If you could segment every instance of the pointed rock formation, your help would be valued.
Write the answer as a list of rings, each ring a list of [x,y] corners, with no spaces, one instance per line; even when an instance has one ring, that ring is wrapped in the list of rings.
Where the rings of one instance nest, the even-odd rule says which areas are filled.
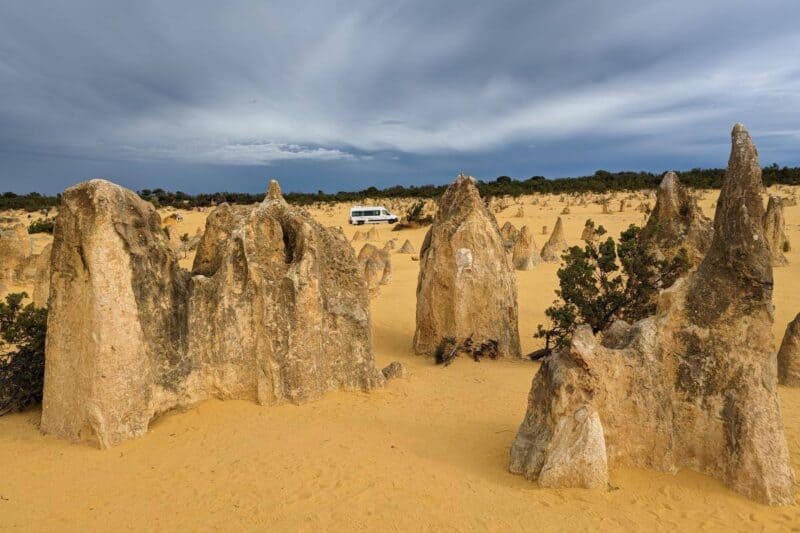
[[[369,230],[366,234],[366,240],[373,241],[377,241],[381,240],[381,238],[380,233],[376,227],[373,227],[369,229]]]
[[[355,242],[366,240],[366,236],[365,233],[359,230],[356,230],[353,236],[352,241]]]
[[[458,177],[442,196],[434,222],[426,236],[420,252],[421,260],[417,289],[416,330],[413,347],[417,353],[432,355],[445,337],[452,337],[459,343],[471,338],[474,344],[492,341],[496,343],[499,356],[516,357],[520,356],[516,280],[514,270],[495,219],[481,200],[474,178],[462,176]]]
[[[659,259],[671,259],[677,254],[680,248],[685,248],[692,266],[698,265],[709,248],[713,235],[713,228],[709,219],[705,217],[697,203],[688,190],[682,186],[674,172],[666,172],[658,188],[656,204],[641,233],[640,238]]]
[[[789,247],[789,242],[785,232],[785,222],[783,210],[783,203],[780,197],[770,195],[763,223],[768,246],[771,252],[773,266],[784,266],[789,263],[783,251],[788,251]]]
[[[163,412],[208,398],[249,399],[264,404],[308,401],[330,390],[367,390],[383,384],[383,375],[375,368],[370,345],[368,297],[355,255],[341,232],[324,229],[303,210],[290,207],[273,186],[264,202],[255,208],[223,205],[209,216],[191,276],[176,263],[153,206],[127,190],[103,180],[93,180],[65,190],[54,236],[41,430],[71,440],[96,440],[103,448],[146,433],[150,421]]]
[[[46,345],[45,382],[41,426],[42,431],[72,440],[95,439],[104,447],[144,434],[151,419],[163,409],[163,397],[179,389],[192,366],[186,355],[187,325],[188,273],[181,270],[161,227],[160,217],[153,207],[130,191],[103,180],[92,180],[64,190],[54,232],[51,261],[50,307]]]
[[[388,252],[384,249],[379,249],[370,243],[366,243],[362,248],[358,256],[358,261],[361,268],[371,296],[375,296],[379,293],[381,285],[385,285],[391,282],[392,278],[392,271],[391,258]]]
[[[520,230],[518,238],[513,248],[512,260],[516,269],[523,271],[530,270],[537,265],[542,262],[538,247],[535,242],[534,236],[525,224]]]
[[[778,352],[777,360],[778,368],[778,379],[780,384],[795,387],[800,387],[800,312],[793,321],[788,324],[782,343]]]
[[[594,223],[592,219],[587,219],[585,223],[584,227],[582,231],[581,238],[584,242],[589,243],[593,242],[598,238],[597,230]]]
[[[761,174],[755,147],[743,125],[733,128],[731,157],[715,217],[715,233],[708,252],[696,272],[661,293],[657,314],[634,324],[617,350],[597,344],[588,326],[578,328],[569,347],[545,359],[533,382],[527,413],[511,450],[510,470],[551,487],[604,487],[608,480],[607,467],[622,464],[671,472],[687,467],[709,474],[745,496],[770,504],[788,504],[794,502],[794,482],[777,396],[777,374],[771,334],[772,316],[772,270],[762,227]]]
[[[269,183],[267,192],[265,200],[272,200],[285,201],[283,197],[282,191],[280,186],[277,180],[272,179]]]
[[[406,239],[406,240],[398,252],[398,253],[405,254],[415,254],[416,252],[415,247],[411,244],[410,240]]]
[[[519,237],[519,230],[508,220],[502,227],[500,231],[504,241],[504,245],[507,250],[511,250],[513,248]]]
[[[40,308],[47,307],[49,297],[50,275],[50,269],[52,250],[52,243],[48,243],[39,255],[35,258],[35,267],[34,286],[32,298],[35,306]]]
[[[33,256],[32,242],[26,228],[23,224],[19,223],[9,227],[0,229],[0,280],[10,284],[26,281],[24,271]]]
[[[542,248],[541,257],[545,262],[559,262],[561,258],[562,253],[569,247],[566,241],[563,228],[563,223],[561,217],[558,217],[555,227],[549,239]]]

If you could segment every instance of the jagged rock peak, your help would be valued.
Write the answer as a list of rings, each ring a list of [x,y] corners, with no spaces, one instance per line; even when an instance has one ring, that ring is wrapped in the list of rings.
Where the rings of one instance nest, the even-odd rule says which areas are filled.
[[[266,200],[279,200],[284,201],[282,191],[280,185],[278,181],[272,178],[269,183],[266,198]]]
[[[476,186],[476,181],[474,177],[467,176],[462,173],[456,179],[447,189],[439,201],[439,210],[435,216],[445,218],[462,215],[468,213],[474,209],[480,209],[490,214],[484,203]]]
[[[771,318],[773,277],[770,252],[764,232],[763,223],[765,212],[760,193],[762,189],[762,174],[757,150],[743,124],[735,124],[732,133],[732,146],[727,170],[717,205],[714,221],[714,235],[708,252],[700,265],[689,290],[688,301],[690,312],[702,310],[708,319],[736,309],[749,313],[755,305],[769,311]]]
[[[691,263],[695,265],[701,261],[711,243],[713,232],[711,221],[705,216],[688,190],[680,184],[677,175],[673,172],[666,172],[657,191],[657,198],[655,207],[650,215],[641,235],[642,242],[646,243],[659,257],[668,258],[675,256],[681,247],[686,249]]]

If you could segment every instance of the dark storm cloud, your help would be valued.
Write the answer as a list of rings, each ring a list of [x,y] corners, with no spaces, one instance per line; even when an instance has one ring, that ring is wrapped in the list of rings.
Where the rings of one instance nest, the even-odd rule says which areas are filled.
[[[797,163],[800,140],[800,6],[795,0],[738,1],[734,0],[613,1],[556,1],[469,4],[455,1],[181,2],[5,2],[0,4],[0,189],[53,190],[100,172],[130,185],[157,185],[194,190],[252,188],[273,174],[295,180],[287,188],[344,189],[375,183],[439,181],[462,169],[484,176],[581,173],[598,167],[660,169],[724,164],[728,130],[735,121],[745,121],[756,138],[765,162]]]

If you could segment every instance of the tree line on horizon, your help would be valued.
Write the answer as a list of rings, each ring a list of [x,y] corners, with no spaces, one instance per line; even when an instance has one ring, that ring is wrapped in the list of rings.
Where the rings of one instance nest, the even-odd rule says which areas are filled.
[[[652,189],[658,186],[663,175],[649,172],[611,172],[599,170],[590,176],[549,179],[542,176],[535,176],[525,179],[517,179],[507,176],[501,176],[492,181],[478,181],[477,186],[482,196],[518,196],[532,194],[602,193],[620,191]],[[292,192],[284,194],[285,199],[292,204],[301,205],[336,202],[355,202],[367,199],[412,198],[430,199],[440,196],[446,190],[446,185],[402,186],[398,185],[382,189],[371,187],[357,191],[341,191],[334,193],[317,192],[311,193]],[[140,196],[157,207],[170,207],[181,208],[208,207],[224,203],[247,205],[263,201],[264,194],[226,192],[190,194],[180,191],[173,192],[159,188],[136,191]],[[49,196],[34,192],[23,195],[5,191],[0,197],[0,210],[24,210],[29,212],[49,209],[58,205],[61,195]],[[677,173],[682,184],[695,189],[710,189],[721,188],[726,169],[696,169]],[[766,187],[774,184],[800,185],[800,167],[779,167],[776,163],[763,168],[763,181]]]

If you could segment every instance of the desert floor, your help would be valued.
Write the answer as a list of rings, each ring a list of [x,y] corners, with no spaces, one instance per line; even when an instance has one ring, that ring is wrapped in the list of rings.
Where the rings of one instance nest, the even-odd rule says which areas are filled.
[[[525,410],[530,383],[539,365],[529,362],[457,360],[446,369],[412,353],[418,264],[408,255],[393,254],[394,280],[371,302],[374,351],[380,367],[398,359],[408,367],[410,377],[389,382],[386,388],[369,394],[335,393],[308,405],[267,408],[243,401],[213,401],[157,419],[145,437],[106,451],[41,435],[38,430],[39,410],[0,417],[0,529],[5,530],[354,530],[588,530],[755,530],[800,528],[800,506],[770,507],[753,503],[706,476],[684,470],[675,475],[616,467],[609,490],[545,490],[507,471],[508,451]],[[554,297],[557,265],[544,264],[529,272],[518,272],[520,332],[525,352],[541,345],[532,335]],[[786,207],[787,233],[794,246],[788,267],[775,268],[775,341],[778,346],[788,321],[800,310],[800,207]],[[586,218],[604,225],[615,238],[629,223],[643,224],[643,215],[632,208],[604,215],[595,203],[563,215],[569,244],[577,244]],[[513,204],[497,216],[500,226],[509,219],[518,227],[525,223],[533,229],[539,246],[543,245],[542,225],[551,231],[563,205],[552,196],[546,208],[524,199],[525,218],[512,218],[519,206]],[[800,390],[781,387],[779,393],[793,467],[800,476]],[[311,210],[324,225],[341,225],[350,238],[356,229],[345,224],[348,205],[338,205],[334,211]],[[400,245],[408,237],[418,250],[426,229],[390,233],[388,226],[379,226],[382,242],[397,236]],[[190,212],[178,226],[192,236],[207,214]],[[716,193],[709,193],[700,205],[711,218]],[[47,238],[37,237],[37,247],[43,247]]]

